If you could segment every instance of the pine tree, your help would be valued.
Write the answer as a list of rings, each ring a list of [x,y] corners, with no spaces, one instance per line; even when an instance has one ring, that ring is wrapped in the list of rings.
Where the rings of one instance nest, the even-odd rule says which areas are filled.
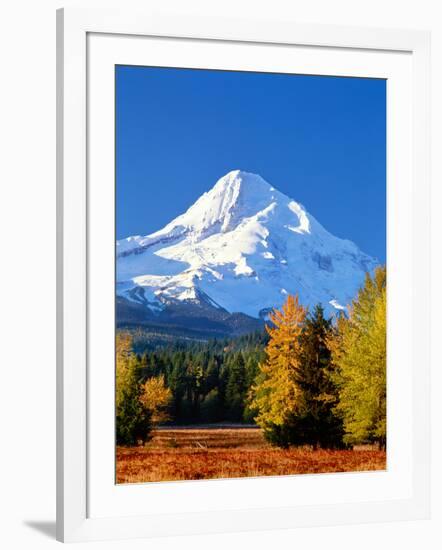
[[[287,430],[289,433],[290,443],[297,444],[311,444],[315,447],[342,447],[343,428],[341,419],[333,412],[338,400],[338,392],[333,374],[333,367],[331,361],[331,353],[327,345],[327,341],[332,329],[332,322],[324,318],[324,311],[321,305],[317,305],[312,314],[306,318],[300,338],[300,350],[299,365],[295,378],[300,391],[300,404],[296,413],[292,415],[288,422]]]
[[[254,411],[249,389],[254,385],[258,375],[259,371],[259,361],[258,356],[261,355],[255,352],[248,356],[245,366],[246,384],[246,391],[244,396],[244,400],[243,421],[247,423],[254,422],[255,411]]]
[[[199,362],[197,357],[190,355],[187,365],[186,378],[186,385],[187,403],[189,408],[189,412],[192,420],[198,420],[199,416],[202,391],[203,377],[204,375],[203,368]]]
[[[184,355],[180,351],[174,360],[169,380],[169,386],[172,392],[172,405],[171,403],[172,414],[175,419],[180,419],[182,416],[182,411],[183,407],[182,405],[185,392],[185,382],[184,369],[182,362],[184,359]]]
[[[336,381],[339,387],[339,401],[335,410],[342,416],[345,430],[344,440],[351,445],[360,443],[377,442],[383,448],[386,444],[386,272],[385,267],[376,268],[373,278],[367,274],[364,286],[359,292],[350,309],[349,318],[340,318],[334,336],[330,340],[329,345],[332,351],[332,360],[337,369]]]
[[[201,420],[204,422],[215,422],[220,420],[220,415],[222,414],[219,393],[217,388],[213,388],[205,395],[204,399],[201,404]]]
[[[300,361],[300,337],[307,310],[299,303],[299,298],[289,295],[281,310],[274,309],[270,316],[271,325],[266,327],[270,338],[266,350],[266,361],[260,365],[260,371],[257,382],[252,389],[252,407],[257,411],[256,422],[263,428],[265,436],[271,441],[282,446],[286,446],[290,443],[287,434],[287,424],[291,417],[298,412],[301,405],[301,391],[296,381],[299,373]]]
[[[228,409],[227,413],[230,420],[235,421],[243,420],[242,419],[244,408],[244,402],[246,394],[246,381],[245,362],[242,353],[238,352],[232,356],[231,360],[228,365],[228,376],[225,397],[226,405]]]

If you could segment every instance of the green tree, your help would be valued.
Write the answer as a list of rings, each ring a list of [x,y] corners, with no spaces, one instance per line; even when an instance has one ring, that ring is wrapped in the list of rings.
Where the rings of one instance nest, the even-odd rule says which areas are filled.
[[[295,375],[296,382],[300,390],[299,405],[288,421],[287,434],[291,444],[311,444],[315,447],[342,447],[343,429],[341,418],[333,411],[338,402],[338,391],[334,376],[334,370],[331,361],[331,353],[328,347],[327,342],[332,330],[332,322],[324,317],[324,311],[321,305],[317,305],[314,309],[312,314],[306,317],[300,337],[299,365]]]
[[[246,375],[244,358],[241,352],[238,352],[233,355],[228,365],[228,375],[225,396],[225,400],[227,409],[227,413],[229,420],[238,421],[242,420],[244,408],[244,404],[246,393]]]
[[[221,410],[221,405],[219,397],[219,393],[217,388],[212,388],[204,398],[201,404],[201,417],[202,421],[207,422],[215,422],[220,420]]]
[[[169,382],[172,393],[172,403],[171,405],[172,413],[175,419],[181,419],[183,415],[183,400],[185,393],[185,374],[183,365],[184,359],[184,355],[182,352],[178,352],[174,360]]]
[[[261,354],[255,351],[248,355],[245,365],[246,393],[245,391],[244,400],[243,421],[247,423],[254,422],[255,411],[253,408],[253,401],[252,403],[250,388],[254,385],[259,373],[259,362]],[[262,356],[260,360],[265,360]]]

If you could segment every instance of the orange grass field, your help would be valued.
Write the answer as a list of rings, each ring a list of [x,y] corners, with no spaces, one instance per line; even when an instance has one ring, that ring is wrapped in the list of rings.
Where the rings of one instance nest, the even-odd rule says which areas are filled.
[[[306,448],[293,448],[286,450],[270,446],[263,438],[261,430],[254,428],[212,427],[188,427],[184,428],[161,428],[153,431],[152,438],[144,447],[117,447],[116,483],[131,483],[222,478],[230,478],[318,473],[382,470],[386,469],[386,453],[375,449],[363,448],[356,450],[313,450]]]

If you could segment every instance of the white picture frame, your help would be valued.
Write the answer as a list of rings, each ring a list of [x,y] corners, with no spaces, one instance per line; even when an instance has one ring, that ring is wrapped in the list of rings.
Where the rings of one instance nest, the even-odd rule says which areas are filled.
[[[58,288],[57,329],[57,537],[61,542],[250,530],[424,518],[429,517],[429,327],[430,307],[429,284],[429,216],[430,206],[429,143],[429,33],[422,32],[295,24],[289,21],[172,16],[163,17],[126,10],[63,9],[57,12],[57,108],[58,116],[57,183]],[[387,152],[389,220],[388,263],[399,268],[389,273],[389,321],[394,320],[391,338],[395,374],[389,380],[389,417],[394,425],[393,450],[386,474],[346,474],[322,476],[296,476],[239,481],[233,480],[156,484],[140,485],[122,490],[109,481],[114,458],[108,456],[112,433],[112,379],[98,390],[96,381],[101,372],[94,357],[94,344],[99,340],[105,344],[113,324],[112,313],[108,332],[96,328],[94,301],[104,299],[94,282],[98,268],[113,265],[113,250],[97,260],[95,242],[100,235],[113,241],[113,199],[103,200],[98,213],[94,184],[98,174],[104,193],[111,191],[113,134],[109,110],[114,97],[107,93],[110,72],[117,59],[139,65],[153,48],[166,64],[180,65],[176,42],[191,44],[187,55],[196,55],[191,66],[223,67],[234,56],[251,66],[259,56],[260,70],[270,70],[276,62],[271,49],[283,46],[290,70],[294,51],[298,70],[353,75],[391,77],[390,110],[392,114]],[[296,483],[298,499],[283,491],[290,484]],[[177,503],[174,509],[160,504],[172,496]],[[216,54],[217,62],[203,59],[207,49]],[[399,384],[401,348],[403,356],[403,381]],[[211,495],[215,495],[219,506],[209,504]],[[112,277],[102,288],[113,289]],[[186,506],[192,498],[201,504]],[[321,491],[327,493],[327,499],[317,496]],[[360,495],[355,501],[355,487]]]

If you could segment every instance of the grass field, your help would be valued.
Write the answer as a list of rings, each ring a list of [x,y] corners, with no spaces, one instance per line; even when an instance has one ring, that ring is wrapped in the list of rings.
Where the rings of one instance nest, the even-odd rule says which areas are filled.
[[[194,427],[158,429],[154,431],[151,441],[143,447],[117,447],[117,483],[133,483],[184,480],[192,480],[302,474],[359,471],[382,470],[386,468],[386,452],[377,450],[364,448],[356,450],[313,450],[306,448],[279,449],[271,446],[265,441],[260,430],[256,428],[218,427]]]

